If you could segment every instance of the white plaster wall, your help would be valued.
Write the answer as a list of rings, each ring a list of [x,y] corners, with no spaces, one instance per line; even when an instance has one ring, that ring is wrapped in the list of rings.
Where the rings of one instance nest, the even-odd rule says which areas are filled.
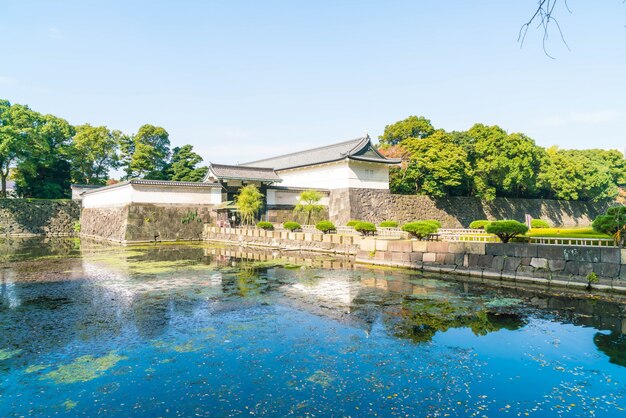
[[[337,162],[308,167],[277,171],[277,173],[282,180],[280,186],[292,187],[329,189],[348,188],[349,184],[350,171],[347,160],[343,160]]]
[[[372,163],[350,160],[346,159],[338,162],[308,167],[279,171],[278,174],[282,179],[281,186],[293,187],[329,189],[354,188],[379,189],[389,189],[389,170],[387,165],[378,163]]]
[[[84,208],[119,206],[125,205],[131,203],[132,199],[133,188],[131,184],[126,184],[126,185],[94,192],[83,195],[82,204]]]
[[[268,205],[297,205],[301,191],[294,191],[276,190],[268,189],[267,194],[267,201]],[[329,197],[325,195],[321,195],[323,196],[319,203],[319,204],[323,205],[328,206]]]
[[[128,184],[122,186],[95,192],[83,195],[82,206],[86,208],[120,206],[132,203],[167,204],[209,204],[214,205],[222,202],[221,188],[168,187],[144,185],[136,185]]]
[[[168,187],[141,185],[133,185],[132,202],[137,203],[168,204],[217,204],[221,203],[221,188],[181,187]]]
[[[349,165],[350,172],[349,176],[349,187],[354,188],[377,189],[389,189],[389,166],[384,164],[363,162],[350,160]]]

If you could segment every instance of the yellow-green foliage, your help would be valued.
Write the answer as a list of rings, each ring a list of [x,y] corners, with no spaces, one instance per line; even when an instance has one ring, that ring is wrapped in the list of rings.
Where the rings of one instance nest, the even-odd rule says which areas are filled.
[[[610,236],[605,234],[599,233],[595,231],[591,228],[539,228],[541,229],[531,230],[525,235],[530,236],[551,237],[562,238],[610,238]]]
[[[7,360],[20,353],[23,350],[17,349],[13,350],[5,349],[0,349],[0,361]]]
[[[114,351],[104,356],[97,358],[90,355],[80,357],[69,364],[60,366],[56,369],[44,375],[41,379],[47,379],[52,380],[59,385],[61,383],[66,384],[89,381],[102,376],[110,369],[116,366],[118,362],[126,359],[126,357],[117,355]]]

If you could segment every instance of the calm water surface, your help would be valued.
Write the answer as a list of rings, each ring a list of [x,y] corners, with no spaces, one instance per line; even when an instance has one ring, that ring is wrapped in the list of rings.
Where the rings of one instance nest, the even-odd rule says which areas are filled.
[[[121,248],[71,240],[48,242],[26,240],[0,242],[0,416],[275,416],[559,417],[564,416],[626,417],[626,371],[625,306],[622,302],[509,289],[499,289],[430,276],[375,269],[352,268],[348,260],[253,252],[240,253],[229,248],[171,245]]]

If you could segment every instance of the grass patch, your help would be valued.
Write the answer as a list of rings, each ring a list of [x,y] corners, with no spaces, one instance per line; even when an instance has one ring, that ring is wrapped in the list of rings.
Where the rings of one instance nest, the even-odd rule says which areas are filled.
[[[608,235],[596,232],[590,227],[585,228],[536,228],[531,230],[524,236],[535,237],[566,238],[583,238],[604,239],[608,239],[612,238]]]

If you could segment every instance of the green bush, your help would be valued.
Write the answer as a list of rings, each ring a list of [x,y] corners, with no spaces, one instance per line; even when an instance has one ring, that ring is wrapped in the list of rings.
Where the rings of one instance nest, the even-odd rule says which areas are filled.
[[[402,226],[402,230],[409,233],[414,236],[421,240],[429,235],[437,232],[438,228],[436,224],[430,221],[418,221],[408,223]]]
[[[532,219],[531,222],[531,228],[550,228],[550,224],[546,221],[539,219]]]
[[[608,209],[606,214],[598,216],[593,222],[592,226],[595,231],[613,236],[615,242],[619,247],[623,247],[626,239],[626,206],[616,206]]]
[[[494,221],[485,226],[485,231],[488,233],[495,234],[503,243],[507,243],[513,238],[519,235],[523,235],[528,231],[528,227],[524,224],[520,222],[513,220],[504,220],[500,221]]]
[[[302,230],[301,229],[301,225],[298,222],[291,221],[283,223],[283,228],[293,232]]]
[[[484,220],[476,220],[472,222],[471,222],[469,226],[470,229],[483,229],[492,221]]]
[[[351,220],[346,223],[346,226],[350,227],[354,227],[357,223],[362,222],[358,220]]]
[[[388,220],[386,221],[380,222],[379,226],[385,228],[393,228],[398,227],[398,221]]]
[[[316,229],[320,230],[321,231],[325,234],[329,233],[333,233],[337,230],[336,229],[335,225],[331,222],[327,220],[322,220],[316,224]]]
[[[422,222],[426,222],[434,224],[437,228],[438,229],[442,227],[442,225],[440,221],[431,219],[432,220],[426,220]]]
[[[274,230],[274,227],[272,223],[264,221],[263,221],[256,223],[257,228],[259,228],[265,230]]]
[[[363,235],[374,235],[376,231],[376,227],[373,223],[365,222],[358,222],[355,226],[354,224],[354,229],[359,232]]]

